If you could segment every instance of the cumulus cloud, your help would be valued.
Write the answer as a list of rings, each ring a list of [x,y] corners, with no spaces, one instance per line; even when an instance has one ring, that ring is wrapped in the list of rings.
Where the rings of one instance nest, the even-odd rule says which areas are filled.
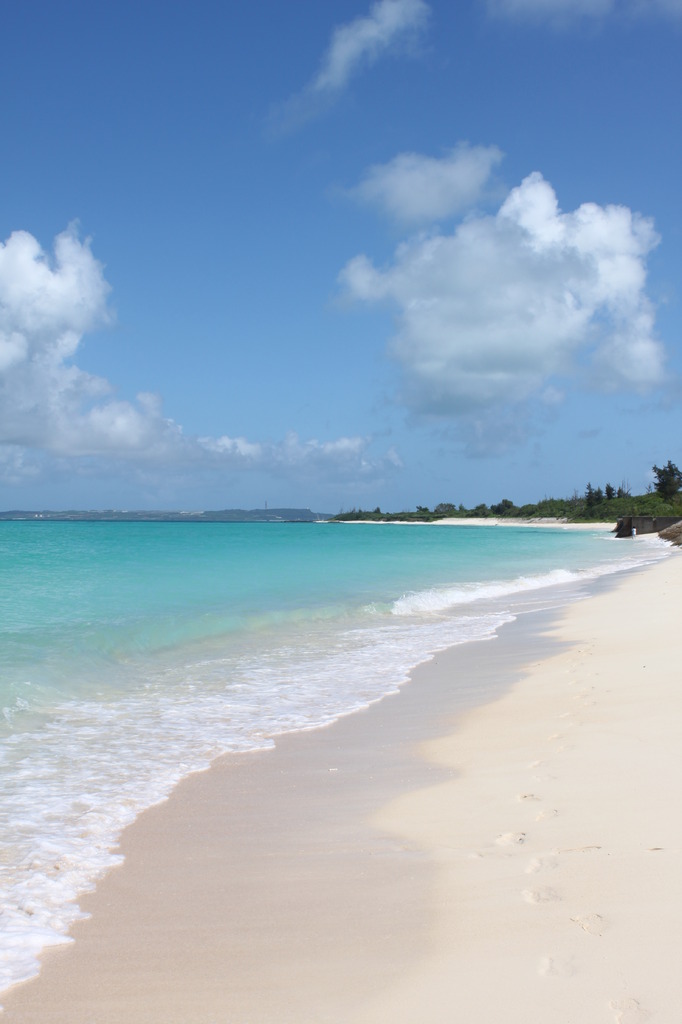
[[[363,202],[376,206],[390,217],[405,224],[417,225],[443,219],[472,206],[482,198],[493,171],[504,155],[496,146],[471,146],[463,141],[439,159],[414,153],[402,153],[387,163],[370,167],[357,187],[350,191],[351,196]]]
[[[322,59],[318,72],[302,91],[291,97],[273,112],[272,123],[277,130],[289,130],[317,115],[345,89],[353,76],[382,57],[414,44],[427,22],[430,10],[425,0],[378,0],[370,6],[369,14],[335,28],[329,45]]]
[[[489,12],[494,15],[511,19],[548,23],[555,26],[565,26],[582,19],[599,19],[611,15],[634,17],[654,17],[658,16],[678,18],[682,15],[682,0],[485,0]]]
[[[41,477],[57,468],[78,467],[79,473],[115,463],[152,472],[156,469],[262,471],[275,473],[360,478],[368,474],[385,475],[397,466],[394,454],[370,456],[371,438],[345,437],[329,441],[301,440],[293,433],[280,442],[254,442],[242,437],[187,437],[179,425],[164,415],[159,395],[140,393],[133,402],[115,396],[110,383],[81,369],[75,361],[85,333],[113,322],[108,305],[109,290],[102,265],[94,258],[89,240],[81,241],[74,226],[57,237],[52,255],[46,253],[31,234],[18,230],[0,248],[0,480],[13,484]]]
[[[251,442],[242,437],[199,438],[198,443],[204,451],[226,463],[232,468],[253,467],[273,473],[296,474],[307,477],[330,474],[336,479],[357,479],[382,477],[401,467],[402,463],[394,449],[390,449],[383,455],[376,457],[370,454],[371,438],[361,436],[343,437],[326,441],[315,439],[301,440],[296,432],[290,431],[281,442]]]
[[[33,236],[23,231],[14,232],[0,248],[0,441],[22,447],[41,449],[57,455],[82,455],[134,453],[150,456],[164,446],[177,443],[179,428],[162,417],[158,401],[151,396],[139,395],[136,404],[112,397],[108,382],[81,369],[73,362],[85,333],[112,322],[107,302],[109,290],[101,265],[93,256],[89,241],[80,241],[74,225],[56,238],[52,256],[47,255]]]
[[[663,382],[663,349],[654,337],[654,311],[646,293],[646,256],[659,242],[651,222],[623,207],[585,203],[573,212],[562,213],[551,185],[535,172],[510,192],[496,215],[467,217],[452,233],[422,233],[400,244],[390,265],[379,269],[363,254],[352,259],[341,272],[340,281],[347,294],[359,302],[386,303],[397,310],[397,331],[390,344],[390,353],[404,370],[404,401],[417,413],[481,422],[484,418],[499,417],[503,408],[521,408],[532,398],[547,405],[546,396],[558,395],[564,383],[577,377],[605,390],[644,390]]]
[[[0,368],[7,369],[30,358],[44,358],[50,354],[62,360],[73,354],[83,333],[107,321],[110,316],[105,305],[109,288],[104,279],[101,266],[92,256],[88,242],[80,243],[74,225],[55,239],[54,259],[50,261],[34,237],[23,231],[14,232],[5,244],[0,243]]]

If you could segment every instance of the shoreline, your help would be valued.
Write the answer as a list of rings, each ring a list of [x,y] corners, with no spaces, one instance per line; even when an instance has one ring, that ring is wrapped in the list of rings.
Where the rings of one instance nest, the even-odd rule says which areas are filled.
[[[490,517],[445,517],[437,520],[401,520],[397,519],[385,520],[375,519],[365,520],[355,519],[351,520],[325,521],[331,525],[401,525],[424,526],[488,526],[503,527],[550,528],[581,531],[606,531],[615,533],[617,523],[613,522],[577,523],[561,519],[543,518],[533,519]]]
[[[615,522],[578,523],[560,519],[542,518],[531,519],[513,518],[502,518],[498,517],[462,519],[454,517],[434,521],[433,525],[482,525],[524,527],[551,528],[582,531],[602,531],[615,532],[616,526]]]
[[[679,913],[679,848],[671,813],[679,794],[679,759],[670,728],[676,722],[675,679],[659,669],[680,660],[677,631],[682,562],[674,552],[665,560],[590,590],[592,596],[555,613],[529,613],[502,630],[498,639],[454,647],[421,666],[397,694],[322,729],[276,737],[275,751],[226,756],[179,785],[168,801],[144,813],[123,835],[125,858],[80,905],[94,916],[74,927],[75,943],[46,951],[40,976],[4,993],[5,1021],[82,1024],[207,1024],[211,1021],[310,1022],[450,1021],[456,1011],[469,1021],[553,1019],[562,1011],[586,1023],[666,1021],[673,1004],[657,1006],[677,981],[664,977],[670,944],[676,942],[670,909]],[[627,778],[632,815],[617,785],[598,799],[592,779],[618,775]],[[453,677],[484,680],[486,704],[472,685],[454,699],[446,682]],[[636,601],[641,612],[624,632],[617,615]],[[648,954],[640,948],[643,935],[656,936],[655,948]],[[631,972],[610,985],[614,962]],[[635,667],[643,650],[654,673]],[[631,948],[633,923],[638,927],[637,957]],[[656,891],[647,874],[656,856]],[[501,983],[487,991],[491,968]],[[656,774],[665,765],[664,793]]]

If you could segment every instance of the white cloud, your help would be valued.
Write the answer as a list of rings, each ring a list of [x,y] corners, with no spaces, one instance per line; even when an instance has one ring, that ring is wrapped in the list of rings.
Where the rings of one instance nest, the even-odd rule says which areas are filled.
[[[430,9],[425,0],[378,0],[370,6],[369,14],[335,28],[329,46],[322,59],[318,73],[301,92],[296,94],[275,110],[271,120],[273,127],[281,131],[291,129],[317,115],[337,96],[345,89],[353,76],[382,57],[413,44],[421,33],[429,17]]]
[[[666,17],[679,18],[682,14],[682,0],[485,0],[489,12],[494,15],[515,20],[542,22],[561,27],[582,19],[599,19],[611,15],[627,17]]]
[[[531,397],[543,402],[569,379],[578,377],[605,390],[644,390],[663,382],[663,349],[654,337],[654,313],[646,292],[646,257],[659,241],[651,223],[624,207],[584,204],[572,213],[561,213],[551,185],[536,172],[511,191],[495,216],[470,216],[451,233],[422,234],[400,244],[390,265],[380,270],[363,254],[352,259],[339,276],[348,295],[363,302],[384,302],[398,310],[397,330],[389,350],[404,372],[404,400],[415,412],[464,420],[499,417],[502,407],[520,409]]]
[[[107,305],[109,290],[101,264],[93,257],[89,241],[81,242],[73,227],[57,237],[52,258],[42,250],[36,239],[26,232],[15,232],[0,248],[0,480],[10,484],[42,477],[53,471],[68,472],[68,467],[93,473],[107,466],[124,465],[152,474],[158,470],[188,472],[206,470],[257,470],[290,475],[359,479],[367,475],[389,473],[396,465],[393,454],[370,456],[371,438],[360,437],[302,441],[293,433],[280,442],[254,442],[242,437],[187,437],[178,424],[163,414],[160,396],[141,392],[133,402],[115,397],[110,382],[85,372],[74,362],[84,334],[113,320]]]
[[[337,27],[334,31],[330,45],[322,61],[320,70],[310,85],[311,91],[315,93],[337,92],[345,88],[352,75],[364,64],[372,64],[383,54],[398,45],[402,44],[423,28],[429,13],[429,6],[422,0],[380,0],[372,5],[368,16],[358,18],[348,24]]]
[[[0,480],[6,485],[18,485],[37,478],[40,474],[39,460],[24,449],[11,445],[0,445]]]
[[[48,257],[34,237],[23,231],[14,232],[0,250],[0,442],[44,450],[57,455],[86,456],[104,453],[150,455],[178,442],[179,428],[162,417],[159,405],[148,396],[139,396],[137,404],[110,398],[111,388],[107,381],[83,371],[73,361],[85,333],[112,321],[107,304],[109,289],[100,263],[93,257],[89,241],[81,242],[73,226],[56,238],[53,258]]]
[[[0,243],[0,366],[7,367],[30,358],[42,358],[52,355],[63,359],[73,354],[83,333],[109,320],[106,304],[109,287],[104,279],[101,266],[92,256],[88,241],[80,243],[75,227],[71,227],[55,239],[54,260],[50,261],[33,236],[23,231],[14,232],[5,244]]]
[[[471,206],[480,200],[489,182],[493,169],[502,159],[503,153],[495,146],[472,146],[463,141],[441,158],[429,157],[414,153],[402,153],[386,164],[371,166],[359,185],[350,191],[350,195],[364,202],[377,206],[392,218],[406,224],[418,224],[446,218]]]
[[[250,442],[242,437],[201,438],[198,443],[205,451],[218,456],[232,468],[252,467],[274,473],[296,474],[312,478],[321,474],[337,479],[359,479],[384,475],[401,466],[401,461],[393,449],[376,458],[370,454],[371,438],[358,436],[337,438],[329,441],[320,441],[316,439],[301,440],[296,432],[290,431],[281,442]]]
[[[257,463],[263,458],[263,446],[258,443],[250,442],[244,437],[233,438],[224,435],[218,438],[202,437],[197,440],[199,444],[205,451],[229,458],[237,462],[241,461],[245,463]]]

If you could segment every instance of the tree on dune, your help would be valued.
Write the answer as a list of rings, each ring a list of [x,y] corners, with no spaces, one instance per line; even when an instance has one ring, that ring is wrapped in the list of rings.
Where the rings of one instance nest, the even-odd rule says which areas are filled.
[[[653,467],[653,471],[656,477],[655,491],[665,499],[669,500],[675,496],[682,486],[682,474],[678,468],[669,459],[667,465],[661,468],[655,465]]]

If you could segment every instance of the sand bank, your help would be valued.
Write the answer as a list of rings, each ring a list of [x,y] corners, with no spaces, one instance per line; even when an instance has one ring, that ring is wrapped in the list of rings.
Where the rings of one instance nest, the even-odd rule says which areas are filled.
[[[187,779],[166,803],[147,812],[123,837],[124,862],[82,904],[93,916],[74,929],[75,943],[45,953],[41,978],[11,990],[4,998],[6,1024],[322,1024],[412,1024],[530,1022],[561,1024],[671,1024],[682,1006],[680,920],[681,781],[679,687],[681,654],[682,560],[676,552],[664,562],[625,578],[614,588],[571,606],[547,638],[548,618],[535,612],[506,627],[495,641],[456,647],[419,669],[401,693],[326,729],[280,738],[274,751],[221,759],[210,771]],[[455,697],[450,682],[469,681]],[[483,693],[491,702],[473,708]]]

